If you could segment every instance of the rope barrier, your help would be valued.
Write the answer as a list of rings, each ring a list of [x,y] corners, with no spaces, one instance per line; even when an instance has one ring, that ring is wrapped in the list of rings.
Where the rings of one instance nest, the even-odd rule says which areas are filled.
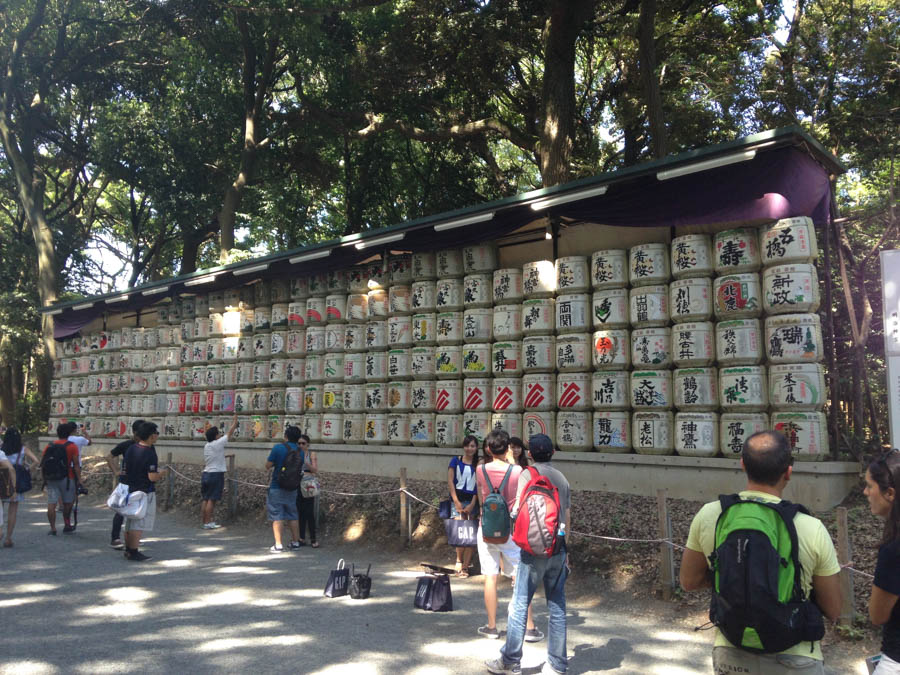
[[[845,569],[851,572],[870,579],[874,579],[874,575],[858,570],[852,567],[852,563],[848,563],[841,566],[842,569]]]
[[[667,544],[675,548],[682,550],[686,550],[686,548],[667,539],[658,538],[654,539],[624,538],[598,535],[574,531],[570,531],[569,534],[574,535],[604,540],[628,543]]]

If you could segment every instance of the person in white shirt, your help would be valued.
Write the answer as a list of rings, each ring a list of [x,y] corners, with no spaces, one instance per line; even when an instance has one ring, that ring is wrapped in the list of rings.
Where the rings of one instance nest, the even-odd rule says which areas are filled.
[[[237,416],[235,415],[228,431],[224,434],[216,427],[211,427],[206,430],[207,443],[204,448],[204,469],[201,477],[202,519],[202,528],[210,530],[222,527],[213,520],[215,505],[222,497],[224,486],[224,478],[226,470],[225,446],[237,427]]]
[[[67,440],[78,447],[79,468],[82,464],[82,448],[91,445],[92,441],[83,424],[75,426],[75,423],[69,423],[72,425],[73,429]],[[76,431],[80,432],[82,435],[76,435]]]

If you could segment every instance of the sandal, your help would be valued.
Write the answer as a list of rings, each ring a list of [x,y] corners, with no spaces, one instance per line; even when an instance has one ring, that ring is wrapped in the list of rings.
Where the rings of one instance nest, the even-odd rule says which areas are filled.
[[[313,548],[319,548],[319,543],[317,542],[311,542],[310,546]]]
[[[470,575],[468,569],[462,569],[455,575],[459,578],[460,578],[464,579],[469,577]]]
[[[461,574],[463,570],[463,565],[462,561],[457,561],[455,564],[455,569],[454,573],[458,578]]]

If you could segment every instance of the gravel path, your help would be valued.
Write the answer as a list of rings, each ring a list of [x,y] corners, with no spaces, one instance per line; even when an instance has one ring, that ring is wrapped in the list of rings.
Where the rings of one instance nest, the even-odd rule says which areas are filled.
[[[201,531],[183,515],[158,514],[156,530],[142,548],[154,559],[143,564],[131,563],[107,546],[111,511],[95,506],[82,506],[76,535],[49,537],[42,495],[32,495],[21,507],[14,549],[0,549],[0,599],[4,628],[0,637],[0,673],[173,673],[251,672],[373,675],[395,673],[438,675],[487,672],[480,663],[497,655],[500,643],[477,637],[475,630],[484,620],[480,577],[453,581],[454,613],[430,614],[412,608],[420,552],[390,555],[374,546],[344,544],[302,549],[298,554],[269,555],[270,530],[241,528]],[[587,598],[569,604],[570,673],[710,673],[710,633],[695,633],[677,620],[664,623],[642,615],[647,606]],[[373,562],[373,597],[365,601],[323,598],[322,592],[329,570],[340,557],[363,565]],[[539,673],[547,643],[525,645],[523,673]],[[546,631],[546,611],[542,595],[535,602],[537,625]],[[500,628],[505,626],[505,605],[510,593],[508,585],[501,587]]]

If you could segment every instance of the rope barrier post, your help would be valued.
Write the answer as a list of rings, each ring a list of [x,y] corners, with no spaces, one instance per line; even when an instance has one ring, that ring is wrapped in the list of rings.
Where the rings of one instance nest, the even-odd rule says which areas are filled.
[[[663,600],[668,601],[672,600],[675,580],[673,548],[667,543],[663,541],[660,545],[660,580]],[[671,540],[672,534],[671,522],[667,507],[667,490],[661,488],[657,493],[658,515],[658,535],[660,539]]]
[[[842,567],[840,577],[842,603],[839,621],[842,625],[852,625],[855,617],[855,597],[852,571],[843,567],[850,564],[852,554],[848,526],[848,512],[846,507],[837,507],[836,512],[837,534],[837,551],[839,562]]]
[[[236,518],[238,499],[238,486],[236,481],[235,468],[235,454],[230,454],[226,456],[228,462],[229,490],[229,516],[232,521]]]
[[[165,507],[165,511],[170,510],[173,498],[174,488],[174,474],[171,469],[167,473],[167,490]],[[171,467],[173,464],[173,453],[169,452],[167,455],[166,465]]]
[[[400,491],[400,536],[405,537],[408,541],[410,536],[408,516],[408,498],[405,491]],[[401,468],[399,477],[401,490],[407,489],[407,468]]]

